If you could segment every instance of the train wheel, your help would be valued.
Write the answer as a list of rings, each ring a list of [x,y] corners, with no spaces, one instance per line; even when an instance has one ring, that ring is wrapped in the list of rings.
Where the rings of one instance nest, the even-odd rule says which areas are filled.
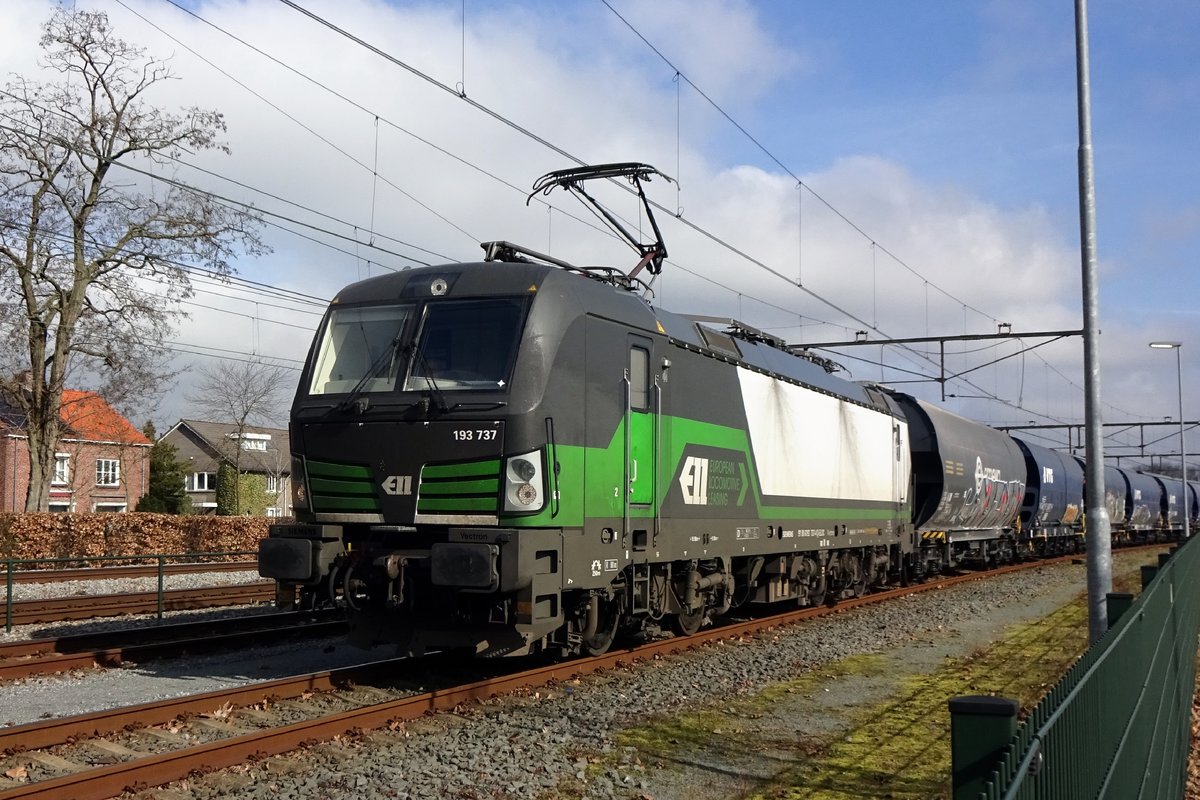
[[[697,610],[673,615],[671,621],[672,628],[680,635],[689,636],[695,634],[700,628],[703,622],[706,610],[702,607]]]
[[[580,644],[585,655],[592,656],[602,655],[609,650],[616,637],[621,617],[620,602],[614,598],[606,601],[599,601],[598,613],[599,617],[595,633],[590,636],[585,636]]]

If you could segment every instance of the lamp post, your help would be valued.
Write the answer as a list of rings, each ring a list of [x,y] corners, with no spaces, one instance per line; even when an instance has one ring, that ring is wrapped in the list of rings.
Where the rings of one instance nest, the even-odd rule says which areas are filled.
[[[1190,501],[1187,474],[1184,413],[1182,382],[1181,354],[1182,342],[1176,341],[1158,341],[1149,343],[1152,349],[1174,349],[1177,357],[1177,371],[1179,406],[1181,462],[1181,473],[1183,485],[1183,492],[1182,503],[1183,507],[1182,524],[1182,538],[1186,540],[1190,535],[1189,521]]]

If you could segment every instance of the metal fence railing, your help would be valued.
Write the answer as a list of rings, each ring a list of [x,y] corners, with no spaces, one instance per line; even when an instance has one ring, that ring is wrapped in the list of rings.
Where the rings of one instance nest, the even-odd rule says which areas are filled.
[[[14,589],[18,575],[36,575],[37,569],[60,568],[74,568],[80,570],[79,580],[105,579],[105,574],[100,570],[87,575],[87,571],[99,564],[156,564],[155,575],[157,579],[157,618],[162,619],[164,614],[165,580],[168,573],[168,565],[197,564],[229,560],[233,558],[255,556],[257,551],[223,551],[174,554],[144,554],[133,556],[82,556],[28,559],[4,559],[0,561],[3,565],[5,606],[5,632],[13,629]]]
[[[1022,724],[1016,725],[1016,703],[1000,698],[957,698],[951,702],[954,800],[1083,800],[1177,800],[1183,796],[1190,740],[1190,719],[1200,623],[1200,545],[1188,544],[1161,558],[1159,568],[1142,568],[1143,591],[1135,601],[1130,596],[1109,595],[1110,628],[1042,699]]]

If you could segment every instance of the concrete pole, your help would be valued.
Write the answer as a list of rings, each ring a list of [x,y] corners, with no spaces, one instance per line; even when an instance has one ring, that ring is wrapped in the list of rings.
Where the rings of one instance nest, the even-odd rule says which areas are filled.
[[[1111,527],[1105,504],[1104,459],[1101,407],[1096,239],[1095,234],[1095,192],[1090,113],[1090,88],[1086,0],[1075,0],[1077,67],[1077,92],[1079,139],[1078,158],[1082,255],[1081,261],[1084,328],[1086,505],[1087,511],[1087,576],[1089,619],[1089,641],[1094,642],[1100,639],[1108,629],[1106,597],[1112,588]]]

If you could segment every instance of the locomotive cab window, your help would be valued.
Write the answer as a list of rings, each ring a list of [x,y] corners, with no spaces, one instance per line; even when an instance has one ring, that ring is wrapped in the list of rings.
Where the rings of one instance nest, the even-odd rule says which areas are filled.
[[[406,305],[334,308],[325,325],[316,353],[309,390],[312,395],[348,393],[357,390],[361,392],[381,392],[394,390],[404,360],[402,344],[405,327],[414,307]]]
[[[504,390],[508,385],[516,356],[526,303],[523,298],[479,300],[451,300],[431,302],[426,307],[425,317],[405,388],[411,391],[436,390]]]
[[[633,410],[644,411],[648,409],[648,369],[649,355],[647,350],[639,347],[632,347],[630,351],[630,405]]]

